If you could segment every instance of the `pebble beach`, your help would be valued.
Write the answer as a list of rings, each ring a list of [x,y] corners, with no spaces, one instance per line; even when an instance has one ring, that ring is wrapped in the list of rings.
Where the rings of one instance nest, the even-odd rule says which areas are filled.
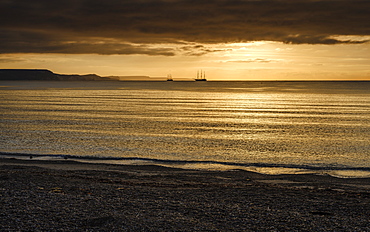
[[[117,165],[81,163],[69,160],[50,161],[42,160],[23,160],[3,158],[0,162],[0,231],[370,231],[370,178],[337,178],[329,176],[311,175],[267,175],[239,170],[220,171],[186,170],[150,165]]]

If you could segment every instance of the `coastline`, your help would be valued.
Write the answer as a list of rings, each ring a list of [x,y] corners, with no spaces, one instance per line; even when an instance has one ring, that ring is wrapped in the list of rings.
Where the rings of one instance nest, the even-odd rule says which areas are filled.
[[[0,162],[1,231],[26,230],[38,231],[42,230],[65,231],[87,230],[92,231],[211,231],[302,230],[311,231],[334,230],[368,230],[368,215],[370,215],[370,178],[341,178],[308,174],[294,175],[267,175],[240,170],[220,171],[190,170],[150,165],[123,165],[82,163],[70,160],[25,160],[2,158]]]
[[[146,165],[161,166],[171,168],[217,171],[238,170],[243,170],[249,172],[271,175],[294,175],[309,174],[323,176],[329,175],[330,176],[340,178],[370,178],[370,170],[366,167],[322,167],[306,165],[290,165],[280,164],[258,163],[241,163],[217,161],[181,160],[167,160],[152,158],[128,157],[106,157],[86,156],[47,154],[32,154],[22,153],[0,152],[0,159],[5,158],[9,159],[51,161],[66,160],[89,164],[136,165]]]

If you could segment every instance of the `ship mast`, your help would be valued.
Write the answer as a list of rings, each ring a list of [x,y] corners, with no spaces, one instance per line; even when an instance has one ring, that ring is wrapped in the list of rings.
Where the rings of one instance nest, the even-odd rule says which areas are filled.
[[[199,81],[206,81],[206,78],[205,71],[201,70],[198,70],[197,73],[196,79],[194,80]]]

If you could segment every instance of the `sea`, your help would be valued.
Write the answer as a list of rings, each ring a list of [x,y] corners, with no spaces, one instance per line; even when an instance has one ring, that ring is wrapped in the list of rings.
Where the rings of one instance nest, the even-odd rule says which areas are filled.
[[[345,178],[370,177],[370,82],[285,81],[203,82],[144,82],[95,81],[75,82],[33,81],[0,81],[0,157],[51,160],[68,159],[84,162],[141,165],[154,165],[190,169],[227,170],[244,170],[268,174],[306,174],[329,175]]]

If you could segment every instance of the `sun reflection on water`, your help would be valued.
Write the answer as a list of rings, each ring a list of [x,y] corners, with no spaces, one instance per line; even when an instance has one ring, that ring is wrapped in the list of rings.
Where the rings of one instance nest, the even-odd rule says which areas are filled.
[[[2,151],[44,154],[72,154],[80,156],[113,157],[131,157],[186,161],[188,160],[243,163],[282,164],[281,168],[263,168],[247,167],[246,170],[270,173],[306,172],[306,170],[290,168],[290,164],[303,164],[342,167],[369,167],[370,153],[370,93],[360,86],[353,84],[356,90],[337,84],[337,90],[328,90],[316,83],[291,83],[210,83],[201,86],[190,83],[172,83],[172,89],[163,88],[163,83],[119,83],[115,88],[110,87],[78,88],[58,88],[7,90],[0,90],[2,114],[0,125],[2,129]],[[218,165],[188,164],[199,168],[218,169],[231,168]],[[262,91],[253,91],[261,86]]]

